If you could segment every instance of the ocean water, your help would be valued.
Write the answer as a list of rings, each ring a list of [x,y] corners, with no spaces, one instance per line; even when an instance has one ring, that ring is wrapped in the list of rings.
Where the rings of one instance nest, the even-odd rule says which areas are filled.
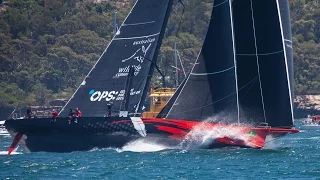
[[[148,143],[140,141],[129,144],[121,149],[94,149],[90,151],[83,152],[61,153],[54,153],[40,152],[26,154],[20,146],[12,155],[8,156],[7,151],[12,141],[11,137],[4,136],[0,136],[0,179],[110,179],[114,180],[123,179],[213,179],[308,179],[320,179],[320,131],[313,130],[311,131],[303,131],[297,134],[288,135],[279,139],[268,139],[265,148],[261,149],[232,148],[212,149],[188,149],[167,147],[157,144]]]

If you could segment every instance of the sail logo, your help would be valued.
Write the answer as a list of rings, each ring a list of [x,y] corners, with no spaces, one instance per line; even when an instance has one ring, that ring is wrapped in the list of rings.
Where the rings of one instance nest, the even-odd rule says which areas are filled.
[[[133,62],[130,60],[134,60],[134,62],[138,62],[140,64],[134,65],[133,63],[132,67],[134,67],[134,75],[137,76],[140,72],[142,68],[141,64],[145,61],[145,58],[152,45],[152,43],[148,44],[150,45],[143,45],[138,49],[129,57],[120,61],[123,63],[130,61],[131,64]],[[128,66],[119,68],[117,74],[113,76],[113,78],[117,78],[121,77],[128,76],[130,67],[128,64]],[[145,41],[148,42],[153,42],[156,40],[149,39]],[[139,44],[141,43],[137,41],[133,43],[135,44],[133,45]],[[142,39],[141,44],[143,44],[144,40],[143,41]]]
[[[90,90],[89,93],[90,97],[90,101],[94,102],[98,101],[99,102],[103,100],[106,101],[120,101],[124,100],[125,94],[125,90],[117,91],[100,91]],[[140,94],[141,92],[140,90],[136,90],[132,89],[131,88],[130,93],[131,96]]]
[[[127,76],[129,74],[130,66],[126,66],[128,67],[120,68],[119,69],[119,70],[117,74],[116,73],[116,77]],[[134,68],[134,75],[137,76],[141,69],[141,65],[139,64],[140,65],[135,65],[131,66]]]
[[[89,93],[90,96],[91,94],[90,101],[96,102],[94,101],[102,101],[100,100],[105,99],[105,101],[109,101],[114,100],[119,93],[120,92],[113,91],[107,92],[109,91],[99,91],[91,90]]]
[[[129,59],[134,59],[138,61],[139,63],[143,63],[145,57],[152,44],[150,43],[146,48],[144,45],[140,48],[137,50],[136,51],[133,55],[128,58],[122,60],[122,62],[125,62],[131,60]]]
[[[150,39],[152,38],[149,38],[149,39],[138,41],[134,41],[133,45],[137,45],[151,43],[155,41],[155,38]]]

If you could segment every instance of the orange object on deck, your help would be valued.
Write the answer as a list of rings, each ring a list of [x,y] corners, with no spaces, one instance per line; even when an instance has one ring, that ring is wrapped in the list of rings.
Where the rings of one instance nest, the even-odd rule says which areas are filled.
[[[157,89],[151,89],[150,95],[149,96],[151,100],[150,109],[149,111],[145,112],[142,114],[142,118],[155,118],[166,104],[173,95],[176,89],[177,88],[159,88]]]

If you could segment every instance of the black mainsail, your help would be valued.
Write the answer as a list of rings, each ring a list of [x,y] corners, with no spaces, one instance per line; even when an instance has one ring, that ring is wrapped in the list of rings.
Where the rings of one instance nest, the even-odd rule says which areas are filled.
[[[217,115],[228,116],[220,120],[224,123],[240,123],[253,125],[255,126],[261,123],[266,123],[272,127],[287,127],[291,128],[293,125],[293,113],[292,109],[293,67],[291,37],[289,9],[287,0],[270,0],[266,1],[258,0],[216,0],[213,7],[212,16],[206,37],[201,51],[192,72],[189,76],[186,81],[173,97],[158,117],[162,117],[178,119],[189,119],[201,121],[211,116]]]
[[[237,70],[239,95],[240,113],[241,120],[245,121],[249,123],[258,124],[262,122],[267,123],[272,127],[293,127],[292,97],[291,90],[293,86],[290,78],[293,71],[292,66],[292,55],[287,56],[289,52],[286,53],[284,31],[288,40],[291,40],[289,13],[287,0],[270,0],[266,1],[256,0],[234,0],[232,6],[233,13],[236,50]],[[282,6],[286,11],[280,14],[279,2],[282,2]],[[285,22],[284,26],[281,21]]]
[[[99,59],[73,95],[69,100],[60,113],[63,116],[67,116],[70,109],[78,108],[83,112],[83,116],[88,117],[102,117],[106,115],[107,111],[107,103],[112,102],[112,112],[118,113],[124,100],[126,93],[130,93],[130,97],[128,101],[128,110],[132,112],[140,111],[141,103],[145,97],[145,92],[149,84],[150,79],[152,75],[156,59],[164,33],[169,14],[172,4],[172,0],[137,0],[134,6],[114,37]],[[134,75],[132,79],[131,87],[129,92],[125,92],[125,86],[130,67],[134,67]]]
[[[214,3],[210,22],[205,40],[203,46],[196,62],[191,72],[186,81],[178,92],[179,93],[174,100],[174,103],[168,101],[172,106],[167,114],[166,118],[177,119],[189,119],[201,121],[213,115],[213,114],[224,113],[233,114],[235,122],[238,122],[237,113],[237,89],[235,59],[235,53],[232,26],[232,16],[230,8],[230,2],[225,0],[215,0]]]

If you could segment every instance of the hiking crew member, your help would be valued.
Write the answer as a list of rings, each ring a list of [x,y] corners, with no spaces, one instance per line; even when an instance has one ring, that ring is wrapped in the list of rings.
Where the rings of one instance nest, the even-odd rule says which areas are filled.
[[[69,123],[70,125],[71,123],[74,119],[74,114],[73,109],[70,109],[69,114],[69,121],[68,119]]]
[[[83,117],[82,116],[82,112],[77,108],[76,107],[75,116],[75,123],[77,123],[79,118]]]
[[[31,119],[32,113],[31,107],[30,106],[27,110],[27,118],[30,119]]]
[[[51,115],[52,113],[52,118],[51,123],[56,122],[56,120],[58,117],[58,112],[54,109],[53,108]]]
[[[111,110],[112,106],[110,102],[108,102],[107,106],[108,112],[108,116],[106,117],[111,117],[111,113],[112,111]]]

